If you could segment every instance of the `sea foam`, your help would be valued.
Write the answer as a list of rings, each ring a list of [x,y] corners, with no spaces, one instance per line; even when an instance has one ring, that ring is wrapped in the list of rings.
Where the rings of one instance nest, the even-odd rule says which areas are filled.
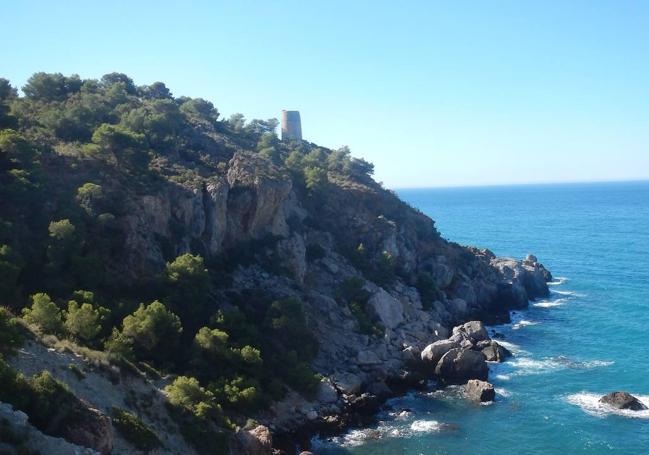
[[[531,326],[539,324],[539,322],[535,321],[525,320],[523,319],[517,322],[518,323],[513,324],[512,329],[516,330],[520,329],[524,327]]]
[[[560,306],[567,302],[567,298],[558,298],[560,299],[542,301],[532,304],[533,307],[542,308],[550,308]]]
[[[564,277],[554,277],[556,278],[552,281],[547,283],[548,286],[557,286],[563,284],[567,281],[568,281],[568,278]]]

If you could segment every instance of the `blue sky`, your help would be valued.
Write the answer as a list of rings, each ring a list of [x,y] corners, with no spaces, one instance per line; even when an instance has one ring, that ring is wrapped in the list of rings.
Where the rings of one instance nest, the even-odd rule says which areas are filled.
[[[649,2],[641,1],[359,1],[133,1],[22,1],[4,4],[0,32],[0,75],[20,86],[36,71],[61,72],[95,78],[113,70],[129,74],[139,85],[163,80],[175,95],[200,96],[211,100],[225,117],[238,111],[250,118],[279,117],[281,109],[300,109],[305,139],[330,147],[349,145],[353,154],[375,162],[377,179],[392,187],[412,187],[636,179],[649,179]]]

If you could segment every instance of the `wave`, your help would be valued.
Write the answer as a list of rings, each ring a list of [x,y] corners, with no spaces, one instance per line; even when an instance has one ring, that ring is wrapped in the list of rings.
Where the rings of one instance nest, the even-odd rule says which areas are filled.
[[[550,292],[552,293],[560,295],[576,297],[585,297],[585,294],[580,293],[575,291],[563,290],[554,290],[554,289]]]
[[[499,395],[506,398],[511,396],[512,394],[511,392],[504,388],[495,388],[495,392]]]
[[[524,357],[517,358],[511,361],[510,365],[517,369],[514,375],[525,375],[540,374],[559,369],[591,369],[609,366],[614,364],[614,361],[602,360],[580,361],[574,360],[564,356],[557,356],[538,360],[530,358]]]
[[[569,279],[566,277],[554,277],[554,280],[550,282],[547,283],[548,286],[557,286],[565,283]]]
[[[512,325],[512,330],[516,330],[520,329],[524,327],[531,326],[539,324],[539,323],[540,322],[521,319],[521,320]]]
[[[505,374],[497,374],[493,377],[496,379],[502,381],[510,381],[511,379],[511,375]]]
[[[521,357],[522,358],[517,358],[509,363],[517,370],[514,375],[521,375],[540,374],[557,369],[562,368],[562,364],[550,358],[548,358],[541,360],[536,360],[531,358]]]
[[[443,424],[437,421],[433,420],[415,420],[410,426],[410,430],[417,432],[440,432],[443,428]]]
[[[631,418],[649,419],[649,410],[638,411],[624,410],[617,409],[598,401],[602,395],[585,392],[581,392],[575,394],[569,395],[565,398],[568,403],[578,406],[586,413],[598,417],[603,418],[609,415],[618,415]],[[637,395],[633,395],[644,404],[649,407],[649,396]]]
[[[533,307],[542,308],[550,308],[560,306],[567,302],[567,298],[558,298],[560,299],[542,301],[532,304]]]
[[[500,339],[496,339],[497,343],[507,349],[514,354],[526,353],[527,351],[523,350],[520,346],[514,343],[507,341],[502,340]]]
[[[325,439],[316,437],[312,441],[314,448],[320,447],[324,447],[332,445],[346,447],[355,447],[363,445],[370,442],[378,441],[388,438],[405,438],[410,437],[424,433],[437,433],[446,430],[453,430],[457,428],[455,425],[439,422],[435,420],[414,420],[409,424],[401,419],[398,421],[380,421],[375,428],[353,429],[340,436]]]

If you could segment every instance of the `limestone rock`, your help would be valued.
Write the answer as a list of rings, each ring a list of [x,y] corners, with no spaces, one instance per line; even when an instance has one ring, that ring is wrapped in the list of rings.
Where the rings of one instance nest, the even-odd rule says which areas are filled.
[[[465,386],[465,393],[468,398],[477,401],[482,402],[486,402],[493,401],[495,397],[495,390],[492,384],[485,381],[475,379],[473,380],[469,380]]]
[[[373,294],[368,301],[368,305],[373,311],[381,322],[384,327],[391,329],[393,329],[404,321],[403,307],[400,301],[395,298],[383,289],[379,287],[378,291]]]
[[[338,393],[331,382],[328,380],[322,380],[318,386],[318,389],[316,393],[316,400],[321,403],[328,404],[334,403],[338,401]]]
[[[504,360],[512,355],[510,351],[494,341],[492,341],[487,344],[489,345],[482,347],[481,351],[485,356],[487,361],[503,362]]]
[[[344,393],[348,395],[355,394],[359,392],[361,388],[362,384],[361,378],[356,375],[352,373],[336,373],[331,378],[334,382],[337,387]]]
[[[421,353],[421,360],[426,364],[432,366],[433,369],[442,357],[450,350],[454,348],[458,348],[459,344],[453,340],[448,339],[446,340],[440,340],[428,345]]]
[[[487,380],[488,374],[488,366],[484,355],[480,352],[469,350],[463,350],[459,348],[449,350],[441,359],[436,366],[435,373],[444,383],[451,384],[461,384],[470,379],[474,379]]]
[[[491,339],[490,338],[486,329],[481,321],[471,321],[459,326],[458,326],[453,329],[453,335],[459,334],[464,335],[474,343]]]
[[[601,397],[599,401],[617,409],[626,409],[636,411],[647,410],[648,408],[642,402],[632,395],[626,392],[616,391],[618,392],[613,392]]]
[[[238,430],[231,441],[230,448],[230,453],[233,455],[272,455],[272,436],[270,431],[266,426],[260,425],[251,430]]]

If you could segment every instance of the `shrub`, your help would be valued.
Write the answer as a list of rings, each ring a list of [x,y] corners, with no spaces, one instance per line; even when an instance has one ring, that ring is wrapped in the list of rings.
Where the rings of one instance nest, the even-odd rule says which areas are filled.
[[[8,309],[0,306],[0,350],[11,350],[20,347],[23,341],[23,332],[19,322]]]
[[[103,307],[95,308],[91,303],[83,303],[80,305],[75,301],[69,301],[67,310],[65,313],[65,320],[64,325],[67,331],[75,338],[90,344],[95,341],[102,330],[104,322],[109,315],[110,311]]]
[[[179,318],[171,312],[160,301],[155,301],[148,305],[140,304],[139,308],[131,315],[124,318],[121,332],[114,330],[112,335],[106,346],[110,351],[127,355],[132,352],[138,360],[149,360],[158,365],[172,360],[177,352],[182,326]]]
[[[114,407],[111,412],[112,416],[112,422],[123,437],[137,449],[148,452],[162,445],[156,433],[136,416],[124,410]]]
[[[44,333],[54,334],[60,332],[62,328],[62,321],[61,312],[57,305],[53,302],[47,294],[43,293],[38,293],[31,296],[32,302],[31,308],[27,308],[23,310],[23,317],[28,323],[38,325]]]

